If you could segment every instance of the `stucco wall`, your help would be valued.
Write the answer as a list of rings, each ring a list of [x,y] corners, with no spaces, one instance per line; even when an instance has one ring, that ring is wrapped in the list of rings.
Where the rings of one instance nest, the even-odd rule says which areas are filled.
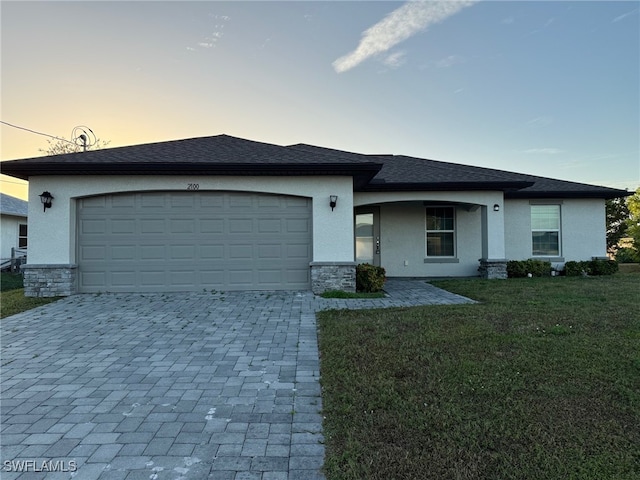
[[[19,224],[27,224],[27,218],[20,217],[9,215],[2,215],[0,218],[0,228],[1,232],[0,237],[0,243],[1,247],[0,252],[0,257],[3,259],[11,258],[11,251],[12,247],[18,248],[19,230]]]
[[[506,200],[505,205],[505,221],[506,255],[509,260],[521,260],[532,258],[531,215],[531,205],[543,203],[550,204],[559,204],[561,209],[561,248],[560,257],[567,261],[589,260],[593,257],[599,257],[606,256],[606,232],[605,201],[601,199],[559,199],[542,201],[532,200]]]
[[[481,221],[481,210],[469,211],[459,207],[456,210],[456,264],[448,260],[431,260],[425,264],[426,252],[425,207],[418,204],[408,204],[394,203],[380,206],[381,265],[386,269],[388,276],[395,277],[474,276],[478,275],[478,261],[482,254]]]
[[[381,265],[386,268],[388,276],[478,276],[479,258],[505,259],[504,235],[503,196],[502,192],[376,192],[354,193],[354,206],[380,205]],[[456,262],[445,261],[425,263],[426,254],[425,207],[423,202],[450,204],[456,204]],[[500,207],[497,212],[492,209],[496,204]]]
[[[29,219],[29,264],[76,264],[76,225],[75,200],[80,197],[121,192],[144,191],[188,191],[188,184],[198,184],[199,191],[216,190],[259,192],[300,196],[313,198],[313,261],[354,261],[352,178],[335,176],[305,177],[163,176],[47,176],[30,178],[30,194],[29,201],[32,214]],[[42,211],[40,200],[38,194],[45,190],[49,191],[54,197],[52,208]],[[338,195],[338,206],[332,211],[329,204],[329,194]]]

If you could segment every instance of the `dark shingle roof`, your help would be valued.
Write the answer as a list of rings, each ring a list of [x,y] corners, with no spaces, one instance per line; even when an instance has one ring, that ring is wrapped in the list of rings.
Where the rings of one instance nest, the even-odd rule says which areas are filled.
[[[360,190],[367,191],[396,191],[401,190],[414,191],[437,190],[488,190],[493,189],[504,190],[506,198],[616,198],[634,193],[617,189],[506,171],[405,156],[385,155],[361,155],[373,161],[379,161],[384,165],[372,181]],[[300,144],[289,147],[308,151],[317,150],[328,154],[333,150],[307,145]],[[338,155],[345,152],[335,151]]]
[[[25,179],[33,175],[99,175],[103,174],[132,175],[166,174],[171,175],[352,175],[356,184],[366,184],[378,171],[381,166],[368,159],[354,157],[351,162],[337,161],[325,155],[309,152],[302,153],[282,146],[242,139],[226,135],[213,136],[154,143],[1,162],[2,173]]]
[[[6,215],[10,215],[22,217],[27,217],[28,213],[28,202],[0,192],[0,214]]]
[[[103,174],[134,175],[164,174],[169,175],[349,175],[354,177],[354,188],[359,191],[392,191],[405,190],[418,191],[441,190],[502,190],[508,198],[580,197],[611,198],[627,195],[626,191],[499,170],[404,156],[382,155],[367,155],[302,144],[282,146],[242,139],[226,135],[213,136],[138,145],[84,152],[2,162],[2,173],[25,179],[33,175],[99,175]]]

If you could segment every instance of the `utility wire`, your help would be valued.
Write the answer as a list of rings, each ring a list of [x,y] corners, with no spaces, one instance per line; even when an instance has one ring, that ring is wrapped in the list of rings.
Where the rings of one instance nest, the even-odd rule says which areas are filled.
[[[32,133],[48,137],[76,145],[74,142],[65,139],[44,133],[39,132],[23,127],[16,125],[3,121],[0,120],[0,123],[8,126],[26,131]]]

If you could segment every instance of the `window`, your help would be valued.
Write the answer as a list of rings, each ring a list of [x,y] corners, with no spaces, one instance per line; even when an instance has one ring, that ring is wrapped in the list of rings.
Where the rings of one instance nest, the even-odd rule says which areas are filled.
[[[428,207],[426,210],[426,245],[427,257],[455,257],[455,220],[453,207]]]
[[[532,242],[532,256],[560,256],[560,205],[531,205],[531,212]]]
[[[20,224],[19,227],[18,248],[27,248],[27,225],[25,224]]]

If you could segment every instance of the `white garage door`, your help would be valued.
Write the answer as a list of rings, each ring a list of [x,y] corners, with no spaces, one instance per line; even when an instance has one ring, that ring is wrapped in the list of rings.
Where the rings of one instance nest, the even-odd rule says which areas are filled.
[[[78,279],[80,292],[155,292],[221,290],[287,290],[306,289],[310,287],[309,272],[312,244],[311,200],[307,198],[242,192],[150,192],[146,193],[118,194],[86,198],[78,201]]]

